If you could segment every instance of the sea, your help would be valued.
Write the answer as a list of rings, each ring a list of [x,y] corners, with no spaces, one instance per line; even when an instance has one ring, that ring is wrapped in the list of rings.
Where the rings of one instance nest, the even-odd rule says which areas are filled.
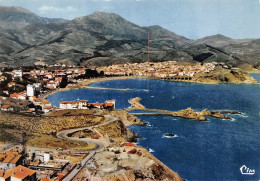
[[[242,115],[229,115],[233,120],[225,120],[208,117],[209,122],[198,122],[188,119],[166,116],[154,116],[148,115],[138,116],[138,118],[146,122],[147,126],[130,125],[130,129],[142,137],[138,140],[138,144],[146,148],[155,156],[186,180],[260,180],[260,85],[232,84],[220,84],[214,85],[146,79],[124,79],[122,80],[115,80],[93,83],[91,87],[120,88],[129,88],[129,91],[104,90],[90,89],[77,89],[60,92],[49,96],[48,99],[53,105],[58,106],[61,101],[89,100],[89,102],[103,102],[107,100],[116,99],[116,109],[124,109],[130,106],[127,100],[137,97],[141,98],[141,103],[148,108],[176,111],[190,107],[198,111],[203,109],[214,110],[234,110],[239,111]],[[260,82],[260,74],[251,74],[254,78]],[[248,174],[245,169],[240,168],[247,168],[251,170],[251,174]],[[167,133],[173,134],[175,136],[166,136]]]

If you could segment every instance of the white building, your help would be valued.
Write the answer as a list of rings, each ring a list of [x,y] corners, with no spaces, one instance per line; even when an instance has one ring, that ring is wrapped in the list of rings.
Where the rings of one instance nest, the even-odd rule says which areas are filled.
[[[27,89],[27,95],[28,97],[35,96],[35,89],[33,85],[28,84],[26,87]]]
[[[14,70],[14,75],[15,79],[17,77],[22,77],[23,73],[23,71],[21,70]]]

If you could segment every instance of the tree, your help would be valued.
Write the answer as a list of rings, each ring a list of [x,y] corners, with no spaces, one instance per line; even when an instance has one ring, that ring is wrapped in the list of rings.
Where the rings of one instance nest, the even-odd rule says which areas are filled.
[[[68,79],[67,76],[64,76],[62,79],[61,83],[60,84],[60,88],[65,88],[66,87],[68,83]]]

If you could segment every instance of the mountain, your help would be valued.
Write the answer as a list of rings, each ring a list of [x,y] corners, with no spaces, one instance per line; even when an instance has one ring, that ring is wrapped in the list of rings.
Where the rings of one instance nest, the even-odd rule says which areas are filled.
[[[4,29],[20,28],[30,24],[45,24],[55,22],[62,21],[62,19],[57,19],[43,18],[21,7],[17,7],[11,6],[12,7],[4,6],[0,6],[0,27]]]
[[[235,40],[221,35],[217,35],[197,40],[190,40],[182,36],[176,34],[159,26],[142,27],[128,21],[120,16],[113,13],[96,12],[90,15],[69,20],[42,18],[29,11],[19,7],[0,7],[0,21],[4,22],[0,27],[0,62],[9,65],[30,65],[40,60],[50,63],[59,62],[65,62],[71,64],[85,64],[105,65],[114,63],[131,62],[144,62],[147,58],[147,36],[149,32],[149,53],[151,61],[162,61],[169,60],[206,62],[211,61],[218,61],[225,62],[233,66],[244,64],[260,65],[259,60],[254,58],[260,56],[258,49],[260,45],[260,40]]]

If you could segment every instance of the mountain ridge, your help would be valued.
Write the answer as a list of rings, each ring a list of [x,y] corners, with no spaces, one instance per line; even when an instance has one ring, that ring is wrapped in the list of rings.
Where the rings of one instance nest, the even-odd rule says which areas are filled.
[[[31,64],[36,62],[42,60],[48,63],[54,63],[65,59],[72,64],[107,64],[129,62],[141,62],[146,61],[147,53],[147,37],[148,31],[150,36],[150,57],[151,61],[164,61],[168,60],[187,61],[197,61],[201,62],[216,61],[224,62],[233,66],[237,66],[241,64],[250,64],[253,66],[259,66],[260,55],[258,48],[260,48],[260,41],[256,39],[235,40],[223,35],[215,35],[196,40],[191,40],[161,27],[157,25],[147,27],[143,27],[135,24],[114,13],[96,12],[87,16],[79,17],[72,20],[52,19],[48,19],[40,17],[23,8],[18,11],[27,14],[16,19],[17,7],[15,13],[9,12],[10,17],[22,24],[22,26],[0,28],[0,63],[4,63],[11,66],[16,65]],[[95,61],[88,61],[96,57],[107,57],[104,59],[95,59]],[[6,22],[10,21],[10,18],[6,18]],[[3,19],[0,12],[0,20]],[[255,57],[259,57],[256,61]]]

